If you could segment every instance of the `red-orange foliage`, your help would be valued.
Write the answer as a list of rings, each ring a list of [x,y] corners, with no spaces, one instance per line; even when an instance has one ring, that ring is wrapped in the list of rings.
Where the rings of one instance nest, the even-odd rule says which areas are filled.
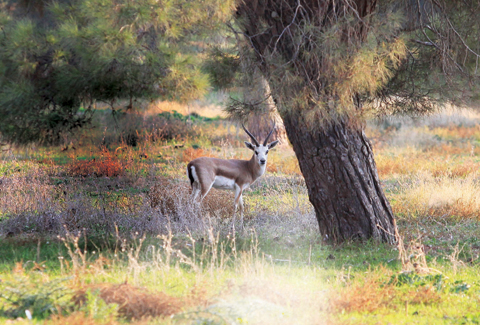
[[[120,160],[114,155],[109,152],[104,150],[101,157],[88,160],[76,160],[72,162],[66,166],[67,172],[70,176],[82,176],[113,177],[122,175],[125,171],[125,167]]]

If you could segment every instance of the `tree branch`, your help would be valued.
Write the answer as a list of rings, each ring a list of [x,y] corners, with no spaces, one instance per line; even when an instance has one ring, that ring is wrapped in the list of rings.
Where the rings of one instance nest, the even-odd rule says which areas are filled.
[[[300,1],[299,1],[295,10],[295,12],[291,22],[286,26],[278,37],[275,43],[273,53],[272,51],[272,55],[276,51],[278,42],[279,42],[283,35],[290,27],[295,21],[296,18],[299,10],[301,8],[303,8],[303,6],[301,6]]]
[[[411,39],[411,41],[422,45],[433,47],[438,47],[438,45],[434,44],[436,43],[421,41],[422,40],[417,40]]]

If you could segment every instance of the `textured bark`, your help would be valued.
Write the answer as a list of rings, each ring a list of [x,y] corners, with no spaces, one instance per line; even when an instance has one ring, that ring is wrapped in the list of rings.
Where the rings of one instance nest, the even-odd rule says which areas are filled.
[[[330,242],[340,242],[351,239],[366,239],[370,238],[391,243],[395,241],[394,235],[395,229],[394,217],[389,204],[381,188],[370,142],[364,134],[362,126],[337,123],[317,131],[307,131],[306,127],[299,125],[299,119],[286,116],[284,121],[288,136],[293,146],[308,188],[309,198],[315,210],[321,234]]]

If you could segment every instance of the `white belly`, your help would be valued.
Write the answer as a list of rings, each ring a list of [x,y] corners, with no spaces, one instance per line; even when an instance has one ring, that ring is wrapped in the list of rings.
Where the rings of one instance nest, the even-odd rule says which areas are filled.
[[[232,179],[227,178],[222,176],[216,176],[213,185],[213,187],[217,189],[228,190],[234,190],[235,188],[235,181]]]

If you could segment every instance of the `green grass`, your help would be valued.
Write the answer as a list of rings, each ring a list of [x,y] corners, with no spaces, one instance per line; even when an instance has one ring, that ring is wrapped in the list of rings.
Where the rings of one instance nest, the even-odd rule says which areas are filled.
[[[203,287],[205,296],[211,303],[206,306],[197,306],[183,312],[214,311],[226,319],[256,323],[261,319],[251,319],[251,315],[246,308],[247,300],[261,303],[272,324],[277,321],[287,323],[297,322],[318,323],[325,319],[329,323],[354,323],[375,324],[379,322],[391,322],[395,324],[465,324],[479,320],[480,314],[478,310],[480,283],[478,277],[479,267],[477,262],[467,263],[459,256],[460,265],[454,268],[452,262],[446,259],[447,250],[438,253],[429,266],[436,270],[429,274],[401,273],[402,265],[397,259],[397,252],[394,247],[367,242],[362,244],[352,243],[337,247],[323,245],[315,238],[295,238],[294,244],[281,239],[264,238],[252,236],[210,243],[205,239],[197,238],[195,245],[189,237],[174,238],[170,243],[156,238],[148,238],[142,243],[138,255],[128,249],[140,247],[140,240],[129,240],[126,251],[110,249],[97,250],[94,245],[88,245],[84,264],[72,268],[72,260],[78,260],[78,253],[68,253],[63,241],[29,238],[2,239],[0,243],[0,270],[3,289],[15,284],[38,289],[52,281],[64,279],[70,288],[79,288],[94,284],[127,282],[154,292],[162,292],[175,297],[184,297],[195,287]],[[365,306],[378,303],[373,296],[368,296],[372,290],[382,290],[385,286],[391,289],[391,295],[383,298],[385,303],[366,312],[357,300],[361,300]],[[347,313],[336,304],[338,294],[344,294],[347,299]],[[175,251],[184,253],[184,257],[172,256],[166,262],[168,245]],[[427,296],[415,299],[417,293],[427,289]],[[7,301],[1,300],[0,306],[6,309],[10,306]],[[107,260],[106,264],[99,266],[99,256]],[[50,315],[35,315],[39,321]],[[348,302],[355,306],[358,310],[350,310]],[[58,256],[64,257],[62,268]],[[369,287],[363,288],[363,283],[369,283]],[[161,321],[169,324],[169,318]],[[375,279],[374,288],[370,279]],[[70,262],[70,269],[65,265]],[[153,247],[159,248],[155,253]]]

